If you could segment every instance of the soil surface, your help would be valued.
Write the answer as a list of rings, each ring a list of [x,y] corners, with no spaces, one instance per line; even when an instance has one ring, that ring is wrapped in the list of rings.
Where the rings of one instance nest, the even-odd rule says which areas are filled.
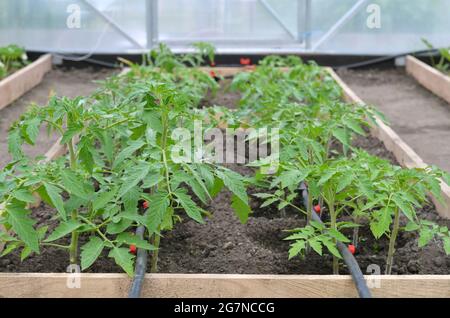
[[[411,146],[426,163],[437,165],[450,173],[450,105],[427,90],[406,73],[404,68],[379,70],[375,69],[357,71],[349,70],[342,70],[338,71],[339,76],[354,90],[357,95],[367,103],[375,106],[385,114],[390,124],[393,128],[407,144]]]
[[[0,168],[7,164],[11,159],[8,153],[7,136],[8,129],[13,122],[19,119],[20,116],[32,102],[38,105],[45,105],[52,94],[59,96],[66,96],[72,98],[78,96],[85,96],[90,94],[96,89],[97,85],[94,81],[99,80],[103,80],[118,70],[102,68],[90,68],[76,69],[60,68],[54,67],[53,70],[46,74],[42,82],[37,86],[25,94],[20,98],[5,108],[0,111]],[[45,132],[44,126],[37,140],[37,145],[32,147],[24,146],[25,152],[29,155],[35,156],[44,154],[56,141],[57,136],[48,136]]]
[[[332,274],[332,258],[328,255],[320,256],[313,252],[309,253],[305,259],[296,258],[289,261],[288,256],[289,243],[283,240],[288,234],[285,230],[303,226],[305,222],[304,217],[292,210],[287,208],[285,217],[280,217],[278,210],[271,206],[261,209],[257,207],[262,203],[252,196],[250,203],[254,211],[246,225],[241,224],[231,208],[231,193],[223,190],[206,208],[213,215],[202,225],[183,217],[185,222],[177,224],[172,232],[165,234],[161,241],[159,260],[159,273],[236,273],[259,274]],[[449,274],[450,258],[445,256],[441,242],[433,241],[425,248],[419,249],[417,243],[417,235],[409,233],[399,233],[393,270],[393,274]],[[44,247],[40,255],[33,255],[21,263],[19,250],[0,259],[0,272],[65,272],[68,264],[68,256],[66,252],[52,247]],[[355,255],[364,273],[370,264],[378,265],[383,274],[388,246],[387,237],[375,242],[367,226],[360,229],[360,242]],[[394,156],[377,139],[367,136],[356,139],[354,144],[376,155],[396,163]],[[105,253],[99,259],[87,272],[122,272]],[[51,218],[55,211],[42,203],[39,208],[33,209],[33,216],[37,219],[39,224],[48,224],[53,228],[56,224]],[[440,219],[433,205],[427,205],[417,212],[422,217],[450,227],[450,221]],[[236,93],[227,97],[217,96],[207,102],[215,100],[215,104],[234,108],[239,98]],[[242,165],[233,164],[227,167],[249,176],[253,170]],[[347,273],[345,265],[341,264],[341,274]],[[249,194],[256,193],[258,189],[249,189]],[[86,241],[87,237],[80,237],[81,244]],[[58,243],[66,244],[66,239]]]

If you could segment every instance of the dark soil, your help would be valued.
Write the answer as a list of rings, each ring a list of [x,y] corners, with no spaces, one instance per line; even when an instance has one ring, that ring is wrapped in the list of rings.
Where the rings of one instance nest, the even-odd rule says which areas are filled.
[[[231,208],[231,194],[227,191],[222,191],[210,204],[206,209],[214,215],[202,225],[186,218],[183,223],[177,224],[172,232],[165,234],[161,241],[159,261],[159,273],[237,273],[260,274],[332,274],[332,261],[329,255],[320,256],[312,252],[304,259],[296,258],[289,261],[288,256],[289,243],[282,239],[288,235],[285,230],[303,226],[305,222],[303,217],[294,211],[287,209],[285,217],[281,218],[276,208],[270,207],[258,209],[259,202],[253,197],[250,202],[254,212],[246,225],[241,224]],[[441,242],[434,241],[424,248],[417,248],[417,235],[409,233],[401,233],[398,239],[393,273],[402,274],[449,274],[450,258],[446,257]],[[68,263],[68,256],[65,251],[58,250],[52,247],[45,247],[40,255],[33,255],[20,264],[20,253],[16,251],[0,259],[0,271],[13,272],[64,272]],[[371,264],[379,265],[383,274],[388,245],[386,238],[376,241],[372,236],[367,226],[360,229],[360,243],[355,255],[363,271]],[[369,136],[356,138],[355,145],[396,164],[393,154],[386,150],[381,142]],[[122,272],[105,253],[87,272]],[[440,219],[433,205],[427,205],[417,212],[421,217],[432,220],[440,224],[450,226],[450,221]],[[232,108],[240,98],[234,94],[224,97],[219,94],[215,97],[206,99],[205,103],[216,104]],[[49,216],[55,213],[51,208],[42,205],[32,211],[38,222],[54,225]],[[241,165],[228,165],[228,167],[242,174],[251,175],[252,169]],[[250,189],[249,193],[256,193],[258,189]],[[347,272],[343,264],[341,273]],[[81,243],[87,238],[81,238]]]

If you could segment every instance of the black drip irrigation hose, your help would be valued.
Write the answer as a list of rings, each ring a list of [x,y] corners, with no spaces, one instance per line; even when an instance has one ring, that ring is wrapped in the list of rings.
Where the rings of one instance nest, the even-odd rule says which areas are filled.
[[[416,56],[424,54],[435,55],[440,52],[439,51],[438,49],[426,49],[428,50],[423,50],[407,52],[393,55],[379,57],[377,58],[365,61],[350,64],[334,67],[337,69],[349,69],[362,67],[375,65],[378,64],[389,61],[390,60],[411,55]]]
[[[351,275],[360,298],[372,298],[371,294],[364,278],[364,276],[356,260],[352,254],[351,254],[346,245],[341,242],[337,242],[336,246],[340,253]],[[308,206],[308,193],[307,186],[302,182],[300,188],[302,191],[303,201],[305,206]],[[322,220],[316,213],[312,213],[312,219],[317,222],[323,224]]]
[[[148,253],[145,249],[137,248],[137,253],[135,269],[135,274],[129,291],[128,298],[140,298],[141,293],[143,284],[145,277],[147,266]],[[144,237],[145,227],[143,226],[139,226],[136,231],[136,235],[142,239]]]

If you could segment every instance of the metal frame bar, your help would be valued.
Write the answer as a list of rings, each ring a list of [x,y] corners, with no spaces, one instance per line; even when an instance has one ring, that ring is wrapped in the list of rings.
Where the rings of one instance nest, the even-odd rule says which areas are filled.
[[[158,0],[146,0],[146,20],[147,48],[152,50],[158,43],[159,38],[158,29]]]
[[[99,10],[92,4],[87,0],[80,0],[89,7],[95,12],[112,27],[120,34],[127,39],[133,44],[139,48],[144,49],[144,47],[125,31],[125,30],[109,17]]]
[[[287,25],[283,22],[280,16],[276,12],[266,1],[267,0],[259,0],[259,2],[267,11],[278,23],[292,38],[297,39],[297,37],[295,33],[291,31]]]
[[[334,36],[339,29],[355,15],[358,11],[368,0],[358,0],[358,2],[354,4],[350,10],[345,13],[317,42],[312,46],[311,51],[314,51],[333,36]]]
[[[297,0],[297,39],[299,43],[304,43],[305,48],[308,49],[311,47],[311,17],[312,11],[311,0]]]

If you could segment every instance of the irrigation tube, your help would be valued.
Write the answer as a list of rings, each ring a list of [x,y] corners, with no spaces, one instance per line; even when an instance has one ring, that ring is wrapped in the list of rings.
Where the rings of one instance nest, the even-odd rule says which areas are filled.
[[[135,275],[133,279],[132,284],[129,291],[128,298],[140,298],[140,296],[147,268],[147,264],[148,254],[146,250],[141,248],[137,248],[137,255],[135,269]],[[145,226],[139,226],[136,231],[136,235],[143,239],[145,230]]]
[[[351,254],[346,245],[341,242],[337,242],[336,246],[342,256],[344,261],[348,268],[354,282],[360,298],[371,298],[371,294],[368,288],[362,272],[356,260],[352,254]],[[302,191],[303,201],[306,207],[309,203],[308,198],[307,186],[302,182],[300,189],[304,191]],[[314,221],[324,224],[320,218],[316,213],[312,213],[312,218]]]

